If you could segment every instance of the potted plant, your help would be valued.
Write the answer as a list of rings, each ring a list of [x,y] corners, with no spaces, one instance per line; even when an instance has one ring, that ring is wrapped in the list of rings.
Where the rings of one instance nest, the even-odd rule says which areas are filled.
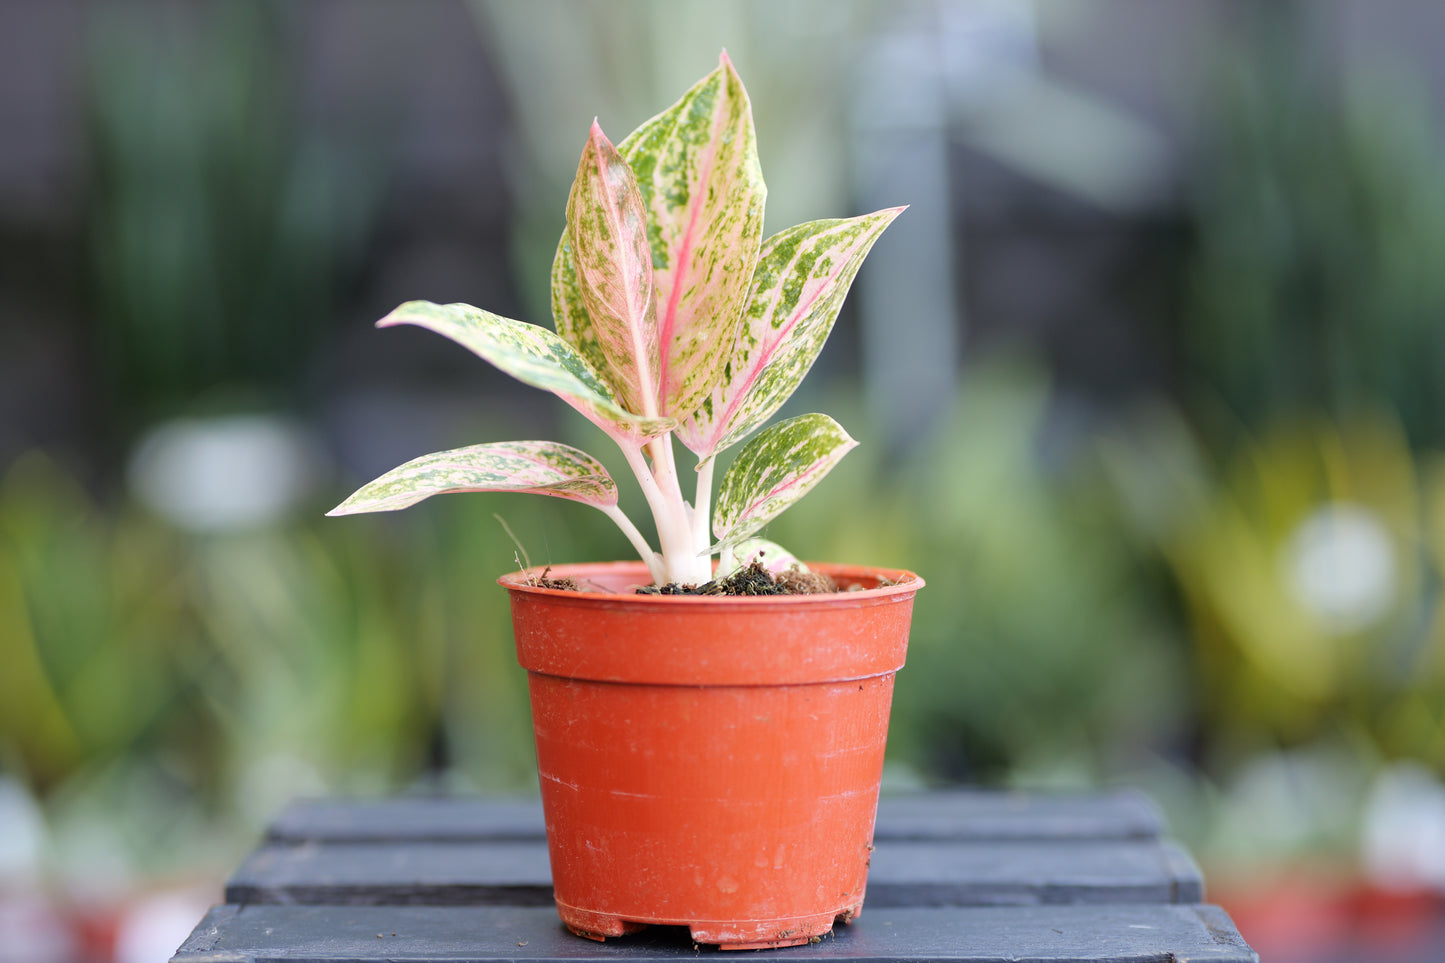
[[[571,192],[551,279],[555,332],[463,304],[404,303],[378,325],[413,324],[444,334],[526,384],[552,391],[606,432],[620,446],[656,521],[658,552],[618,507],[616,484],[595,457],[547,440],[483,444],[416,458],[362,487],[330,514],[400,509],[437,493],[464,491],[526,491],[581,501],[612,517],[642,559],[637,562],[570,565],[507,574],[519,660],[527,670],[556,899],[561,918],[574,932],[600,940],[652,924],[688,925],[695,940],[733,948],[792,945],[816,938],[861,911],[894,674],[903,663],[913,596],[923,581],[909,572],[836,565],[805,566],[756,533],[809,490],[857,443],[831,418],[809,413],[758,431],[787,399],[818,355],[861,261],[901,208],[845,219],[813,221],[762,239],[764,192],[747,93],[725,52],[717,69],[614,147],[594,120]],[[710,594],[729,576],[746,591],[831,579],[823,592],[738,597]],[[684,499],[672,438],[696,455],[694,498]],[[718,454],[749,438],[722,479],[712,511],[712,475]]]

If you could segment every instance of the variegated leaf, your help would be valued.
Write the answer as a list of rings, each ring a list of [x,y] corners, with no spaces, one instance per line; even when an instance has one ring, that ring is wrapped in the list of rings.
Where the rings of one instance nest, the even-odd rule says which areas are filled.
[[[664,414],[686,418],[711,392],[733,344],[733,336],[760,249],[766,191],[757,154],[749,96],[725,51],[717,68],[686,92],[677,103],[639,127],[617,147],[636,176],[648,213],[648,230],[655,281]]]
[[[377,323],[379,327],[407,324],[423,327],[452,339],[523,383],[553,392],[620,442],[663,434],[674,426],[669,420],[643,417],[621,408],[611,387],[585,358],[549,329],[496,315],[466,304],[439,305],[422,300],[403,304]]]
[[[365,485],[327,514],[340,515],[403,509],[435,494],[477,491],[524,492],[556,496],[603,508],[617,504],[617,487],[603,466],[588,454],[569,446],[545,440],[483,444],[425,455],[407,462]]]
[[[800,416],[778,423],[759,434],[740,451],[721,483],[713,525],[714,534],[720,539],[719,546],[735,545],[753,534],[812,489],[856,443],[836,421],[826,415],[814,413]]]
[[[854,218],[813,221],[783,231],[767,239],[752,282],[742,322],[723,381],[678,430],[679,439],[701,458],[711,456],[745,438],[771,417],[795,390],[820,353],[858,269],[877,238],[904,208],[893,208]]]
[[[551,300],[554,323],[557,333],[591,364],[597,372],[607,371],[608,364],[590,317],[579,285],[569,232],[564,230],[555,255],[551,275]]]
[[[634,174],[594,121],[568,201],[566,239],[575,269],[574,280],[591,327],[576,334],[581,341],[594,342],[622,406],[634,412],[654,414],[659,411],[659,339],[653,287],[653,266],[643,201]]]

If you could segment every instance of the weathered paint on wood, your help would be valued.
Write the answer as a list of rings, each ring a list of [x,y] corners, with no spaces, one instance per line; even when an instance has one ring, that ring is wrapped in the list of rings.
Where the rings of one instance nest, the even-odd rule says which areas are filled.
[[[428,961],[544,961],[624,959],[696,963],[699,952],[682,928],[651,928],[628,938],[600,943],[579,939],[566,932],[552,909],[527,907],[446,907],[225,906],[214,908],[174,957],[175,963],[260,963],[283,960],[323,960],[346,963],[387,960]],[[1165,960],[1223,963],[1259,963],[1222,910],[1210,906],[1143,904],[1132,905],[874,909],[871,904],[862,917],[814,945],[769,951],[770,959],[806,958],[810,963],[892,961],[972,963],[1156,963]]]
[[[879,840],[872,857],[867,896],[867,906],[951,906],[1060,903],[1199,902],[1203,895],[1202,877],[1190,857],[1174,844],[1153,840],[1092,840],[983,842]],[[550,870],[544,841],[465,842],[339,843],[267,846],[252,854],[227,883],[226,900],[232,903],[387,905],[546,905],[551,901]]]
[[[1162,832],[1163,820],[1155,804],[1138,791],[1125,790],[1077,795],[966,791],[883,796],[880,800],[875,833],[876,839],[1107,839],[1154,838]],[[312,800],[295,803],[281,812],[269,830],[269,839],[285,842],[348,842],[543,839],[544,823],[538,799],[488,799],[461,797],[397,797],[366,800]]]

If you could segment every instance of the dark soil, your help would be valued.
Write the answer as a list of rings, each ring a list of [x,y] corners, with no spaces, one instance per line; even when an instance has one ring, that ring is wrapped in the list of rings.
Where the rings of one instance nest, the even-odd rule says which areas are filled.
[[[645,586],[637,589],[637,594],[664,595],[700,595],[743,596],[836,593],[838,585],[828,576],[821,573],[787,570],[775,576],[756,560],[748,566],[723,579],[710,581],[700,585],[680,585],[672,582],[662,586]]]

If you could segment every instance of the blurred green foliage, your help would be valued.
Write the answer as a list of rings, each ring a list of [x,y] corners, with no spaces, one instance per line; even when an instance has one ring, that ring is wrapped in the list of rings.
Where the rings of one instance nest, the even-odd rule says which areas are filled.
[[[1340,423],[1318,417],[1281,424],[1252,438],[1227,455],[1209,455],[1177,420],[1152,419],[1121,432],[1105,458],[1125,500],[1137,497],[1129,525],[1170,569],[1181,591],[1193,649],[1210,770],[1231,773],[1262,752],[1326,742],[1352,744],[1370,759],[1416,759],[1445,770],[1445,607],[1441,603],[1445,495],[1440,452],[1412,452],[1395,417],[1379,411]]]
[[[151,833],[127,830],[157,821],[156,807],[179,818],[201,814],[227,830],[222,839],[244,840],[292,794],[329,791],[377,792],[444,775],[474,788],[516,789],[533,783],[528,714],[521,672],[512,659],[506,598],[493,579],[511,567],[512,548],[491,513],[503,509],[521,532],[543,532],[543,542],[570,557],[603,528],[554,524],[539,517],[538,499],[452,499],[430,510],[364,525],[322,518],[319,504],[309,517],[275,529],[225,535],[185,535],[133,506],[102,509],[54,461],[35,453],[18,460],[0,480],[0,714],[0,768],[18,777],[61,814],[78,795],[90,795],[85,812],[109,802],[109,814],[137,861],[172,869],[189,859],[183,847],[153,848]]]
[[[1445,241],[1445,158],[1425,85],[1398,65],[1374,64],[1335,71],[1307,56],[1301,9],[1283,7],[1255,12],[1251,25],[1219,48],[1211,123],[1205,126],[1195,208],[1198,249],[1190,268],[1191,289],[1183,346],[1194,375],[1245,424],[1261,425],[1280,413],[1322,412],[1334,417],[1387,402],[1398,413],[1412,442],[1445,445],[1445,275],[1436,262]]]
[[[216,391],[240,392],[245,403],[292,403],[335,314],[335,293],[355,274],[374,212],[386,158],[374,117],[304,116],[294,97],[297,60],[291,23],[301,12],[279,3],[227,3],[164,8],[117,4],[90,8],[86,77],[88,152],[88,301],[113,424],[130,431]]]
[[[1177,413],[1159,404],[1148,415],[1113,427],[1102,454],[1139,553],[1154,553],[1179,595],[1180,629],[1190,641],[1199,700],[1199,763],[1220,779],[1249,770],[1252,761],[1283,749],[1352,760],[1365,771],[1391,759],[1415,759],[1445,771],[1442,608],[1440,459],[1445,437],[1445,277],[1434,261],[1445,245],[1445,153],[1427,85],[1406,67],[1376,55],[1334,63],[1308,41],[1312,15],[1306,4],[1255,8],[1215,51],[1193,212],[1197,246],[1186,266],[1187,300],[1179,334],[1186,379]]]

